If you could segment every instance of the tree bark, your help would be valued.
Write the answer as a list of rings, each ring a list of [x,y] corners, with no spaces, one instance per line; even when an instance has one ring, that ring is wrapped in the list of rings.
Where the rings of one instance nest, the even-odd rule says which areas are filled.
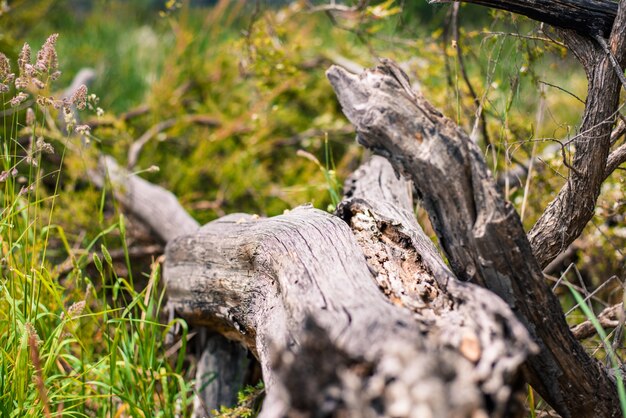
[[[353,231],[339,218],[309,207],[299,207],[284,215],[266,219],[240,214],[229,215],[204,226],[195,234],[177,238],[168,244],[164,274],[170,302],[180,315],[244,343],[260,361],[267,390],[262,417],[331,416],[370,417],[476,416],[480,413],[496,416],[512,416],[515,404],[517,368],[534,348],[524,328],[500,299],[480,287],[458,281],[442,261],[410,215],[411,200],[404,180],[396,178],[387,162],[378,160],[360,169],[353,181],[353,193],[341,206],[342,216],[350,221]]]
[[[601,364],[590,358],[569,331],[558,301],[544,281],[540,267],[534,257],[518,216],[510,204],[502,199],[479,149],[457,126],[410,89],[407,76],[393,63],[386,61],[381,66],[357,76],[333,65],[327,75],[349,120],[356,126],[358,142],[388,159],[397,171],[411,179],[425,207],[452,268],[458,277],[482,284],[503,298],[527,327],[540,348],[541,353],[526,362],[526,377],[536,390],[564,417],[621,416],[615,385]]]
[[[618,6],[616,2],[609,0],[460,0],[466,3],[470,3],[508,11],[529,17],[534,20],[567,29],[572,29],[582,34],[590,36],[598,35],[608,37],[617,13]],[[449,3],[456,0],[429,0],[430,3]]]
[[[239,391],[244,387],[246,379],[246,373],[249,367],[249,361],[246,350],[241,344],[225,339],[222,335],[215,333],[210,333],[200,344],[196,374],[195,387],[197,394],[194,400],[193,417],[199,418],[210,417],[213,410],[219,410],[221,406],[233,406],[237,404]]]
[[[626,56],[626,3],[604,0],[463,0],[468,2],[518,13],[565,29],[560,32],[569,48],[577,57],[585,69],[588,80],[588,92],[581,126],[577,135],[565,144],[574,143],[576,150],[568,180],[528,234],[535,258],[543,268],[579,236],[593,215],[600,188],[607,175],[606,171],[614,168],[615,158],[607,164],[610,147],[611,129],[616,118],[621,87],[617,74],[624,71],[615,67],[611,59],[600,46],[598,37],[608,39],[608,44],[618,66],[623,68]]]

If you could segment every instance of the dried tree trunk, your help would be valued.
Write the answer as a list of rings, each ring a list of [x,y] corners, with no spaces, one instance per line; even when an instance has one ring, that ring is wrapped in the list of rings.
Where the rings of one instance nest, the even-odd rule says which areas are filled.
[[[621,416],[615,385],[601,364],[590,358],[569,331],[558,301],[544,281],[539,264],[534,257],[519,218],[510,204],[501,197],[479,149],[457,126],[411,90],[407,77],[393,62],[386,63],[357,77],[334,65],[327,73],[346,115],[355,126],[359,143],[388,159],[397,171],[411,179],[428,213],[453,270],[458,277],[480,283],[503,298],[527,327],[542,351],[526,363],[526,378],[541,395],[564,417]]]
[[[621,86],[617,73],[623,71],[614,69],[611,59],[596,42],[582,37],[568,31],[561,31],[568,46],[576,55],[585,68],[588,80],[588,93],[581,125],[578,133],[573,139],[575,153],[568,180],[528,234],[534,253],[540,264],[544,267],[571,244],[581,233],[593,216],[596,203],[603,182],[606,178],[607,162],[611,145],[611,133],[618,111]],[[610,48],[617,63],[623,67],[626,56],[626,2],[622,0],[619,5],[618,15],[609,39]]]
[[[229,215],[204,226],[195,234],[177,238],[168,244],[165,271],[169,299],[180,315],[244,343],[259,358],[268,392],[261,416],[337,416],[368,417],[477,416],[478,412],[500,417],[513,415],[516,371],[533,347],[524,328],[500,299],[480,287],[457,281],[411,216],[411,201],[406,182],[396,178],[387,162],[376,160],[360,169],[352,180],[351,195],[341,206],[341,214],[351,224],[354,234],[343,220],[310,207],[300,207],[284,215],[268,219],[245,215]]]
[[[568,47],[577,57],[585,69],[588,80],[588,93],[579,133],[571,140],[576,149],[568,180],[556,197],[548,206],[528,235],[535,257],[542,267],[546,266],[578,237],[592,217],[602,183],[624,158],[619,152],[607,163],[611,142],[611,129],[618,112],[619,95],[621,87],[617,74],[624,72],[615,65],[623,68],[626,58],[626,3],[605,0],[462,0],[467,2],[510,11],[528,16],[538,21],[545,22],[564,29],[560,31]],[[608,56],[602,47],[603,38],[608,38],[608,45],[614,58]]]

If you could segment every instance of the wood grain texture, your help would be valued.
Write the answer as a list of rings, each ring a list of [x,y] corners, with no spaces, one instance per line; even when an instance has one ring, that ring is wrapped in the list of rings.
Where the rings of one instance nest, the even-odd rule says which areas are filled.
[[[428,213],[453,270],[458,277],[481,284],[496,293],[508,303],[533,336],[542,351],[526,363],[526,377],[536,390],[564,417],[621,416],[615,387],[602,365],[590,358],[569,331],[557,299],[546,284],[516,212],[499,194],[479,148],[457,126],[411,90],[406,75],[393,63],[386,61],[376,68],[356,76],[334,65],[328,70],[327,75],[349,120],[356,126],[358,142],[388,159],[396,170],[411,180]]]
[[[460,0],[466,3],[470,3],[508,11],[526,16],[537,21],[563,28],[575,30],[586,35],[599,35],[608,37],[617,13],[617,3],[610,0]],[[429,3],[449,3],[454,0],[430,0]]]
[[[410,284],[416,291],[401,303],[393,303],[381,291],[372,273],[376,266],[367,262],[362,247],[347,224],[340,218],[309,207],[299,207],[284,215],[267,219],[241,214],[229,215],[206,225],[194,234],[177,238],[168,244],[164,273],[169,299],[180,315],[244,343],[260,361],[268,394],[261,414],[265,417],[330,416],[371,417],[476,416],[479,412],[501,417],[508,410],[518,366],[533,348],[527,333],[505,305],[488,292],[475,287],[465,296],[460,289],[470,285],[460,284],[458,298],[445,296],[447,278],[438,283],[427,271],[414,270],[420,265],[407,228],[402,247],[392,243],[388,248],[390,263],[403,263],[413,281],[420,275],[429,282]],[[406,190],[397,197],[410,205]],[[378,234],[372,229],[361,232],[361,237]],[[347,211],[357,207],[356,201],[343,207]],[[402,221],[384,218],[395,226]]]

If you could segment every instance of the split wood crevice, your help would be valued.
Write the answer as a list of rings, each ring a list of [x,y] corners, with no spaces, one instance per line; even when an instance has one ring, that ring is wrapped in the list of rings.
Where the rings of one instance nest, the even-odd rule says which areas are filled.
[[[204,364],[242,364],[243,352],[223,357],[215,343],[232,354],[222,336],[242,343],[260,361],[267,390],[262,417],[342,416],[365,417],[515,416],[519,411],[520,373],[562,417],[621,417],[614,379],[604,366],[589,356],[569,331],[556,297],[545,282],[541,270],[575,239],[587,222],[606,174],[611,132],[620,86],[608,56],[585,35],[563,30],[564,40],[584,65],[591,83],[570,179],[527,237],[513,207],[501,197],[479,149],[465,133],[412,90],[405,74],[391,61],[357,75],[334,65],[327,74],[345,113],[356,128],[358,142],[378,155],[359,169],[346,184],[346,194],[335,216],[307,206],[267,220],[247,214],[231,214],[199,228],[170,193],[125,172],[109,159],[103,161],[124,205],[146,221],[167,244],[164,272],[170,307],[189,321],[214,331]],[[449,268],[413,218],[412,189],[425,207],[449,263]],[[612,16],[615,26],[606,35],[620,64],[626,31],[626,3],[622,0]],[[209,403],[230,389],[226,369],[216,380],[227,389],[207,394]],[[606,3],[601,1],[568,2],[594,6]],[[483,4],[513,4],[509,2],[472,1]],[[241,372],[230,378],[240,383]],[[537,0],[518,4],[544,4]]]

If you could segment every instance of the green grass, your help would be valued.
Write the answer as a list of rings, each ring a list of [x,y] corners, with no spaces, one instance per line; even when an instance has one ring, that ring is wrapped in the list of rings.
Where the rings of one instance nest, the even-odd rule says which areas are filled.
[[[583,70],[557,45],[504,34],[514,32],[535,35],[533,23],[498,12],[488,15],[475,6],[461,7],[461,48],[454,48],[450,37],[444,46],[445,7],[407,2],[401,14],[394,8],[400,2],[382,2],[384,7],[363,16],[340,18],[336,26],[323,14],[310,14],[296,8],[263,9],[255,17],[249,1],[220,2],[213,8],[182,8],[161,15],[149,2],[92,1],[90,10],[74,13],[71,2],[17,0],[0,19],[0,46],[14,62],[24,40],[39,46],[50,33],[61,33],[57,46],[63,75],[43,93],[57,96],[83,66],[94,68],[97,76],[90,90],[100,98],[80,118],[93,126],[87,145],[74,133],[66,135],[58,126],[56,109],[34,105],[36,123],[27,126],[25,110],[3,117],[1,130],[0,237],[0,416],[60,414],[70,416],[171,416],[188,411],[194,388],[181,363],[184,346],[166,358],[164,336],[173,325],[160,322],[163,296],[158,262],[142,267],[128,256],[128,248],[142,243],[129,221],[121,217],[107,190],[96,190],[84,178],[101,153],[112,154],[124,165],[133,142],[164,120],[173,122],[145,143],[134,172],[173,191],[195,218],[204,223],[230,212],[248,212],[272,216],[306,202],[330,211],[339,202],[341,181],[359,165],[363,155],[323,73],[337,54],[363,66],[373,66],[380,55],[401,62],[429,100],[471,132],[476,107],[461,77],[459,54],[463,54],[469,79],[482,99],[492,146],[480,141],[495,176],[511,167],[511,158],[525,161],[533,150],[539,154],[547,143],[529,140],[548,137],[565,138],[575,131],[583,107],[565,92],[546,86],[544,118],[537,118],[540,81],[547,81],[583,97],[586,86]],[[598,227],[590,226],[579,242],[585,248],[578,263],[595,285],[611,275],[623,275],[623,254],[626,238],[603,224],[605,218],[624,216],[624,181],[614,177],[606,184],[598,208]],[[524,224],[530,228],[563,180],[560,154],[536,164],[538,172],[528,187],[506,189],[507,197],[519,210],[526,198]],[[29,143],[41,136],[56,150],[54,155],[32,152],[28,163]],[[0,110],[6,111],[15,91],[3,94]],[[129,119],[123,113],[143,105],[147,111]],[[60,276],[56,271],[68,259],[74,268]],[[110,256],[121,251],[121,260]]]
[[[154,261],[143,289],[134,288],[132,274],[121,278],[105,245],[100,246],[103,261],[94,252],[95,276],[87,273],[81,260],[75,260],[73,270],[66,275],[56,273],[47,256],[53,235],[60,238],[69,255],[73,254],[63,228],[55,224],[56,202],[60,193],[62,172],[66,155],[82,146],[79,136],[73,132],[63,135],[54,122],[57,109],[34,103],[32,111],[15,113],[3,119],[1,164],[3,182],[0,191],[0,252],[0,414],[4,417],[40,416],[65,416],[72,417],[129,415],[151,417],[173,417],[185,413],[192,399],[193,387],[183,371],[187,325],[180,318],[164,325],[159,318],[163,307],[164,290],[160,283],[160,263]],[[86,249],[92,252],[96,242],[105,242],[117,236],[124,250],[127,272],[132,272],[126,244],[126,229],[123,216],[117,222],[104,228]],[[166,334],[176,323],[183,330],[180,348],[167,357],[164,342]],[[53,142],[54,153],[58,158],[54,167],[44,161],[44,143],[49,138],[62,138]],[[35,75],[49,84],[54,67]],[[38,92],[29,86],[23,92],[34,97]],[[19,94],[11,89],[9,96]],[[11,97],[3,96],[4,104]],[[27,145],[20,139],[27,138]]]
[[[616,384],[622,412],[622,416],[626,418],[626,390],[621,366],[621,362],[612,346],[609,342],[607,334],[594,313],[585,301],[582,295],[568,282],[566,282],[567,286],[574,297],[578,306],[583,312],[585,316],[593,325],[604,347],[606,354],[608,357],[615,376]]]

